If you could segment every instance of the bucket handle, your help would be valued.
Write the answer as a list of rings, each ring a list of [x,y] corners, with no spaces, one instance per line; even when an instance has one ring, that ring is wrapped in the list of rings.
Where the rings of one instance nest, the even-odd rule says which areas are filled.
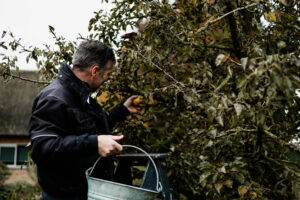
[[[140,148],[132,145],[122,145],[123,148],[133,148],[142,152],[147,155],[147,156],[152,163],[154,167],[156,174],[157,181],[157,185],[156,188],[157,192],[161,192],[162,190],[162,186],[160,181],[159,180],[159,174],[155,163],[151,157],[147,152]],[[98,162],[101,158],[101,157],[100,155],[98,159],[97,159],[89,173],[89,177],[91,175],[94,169]]]

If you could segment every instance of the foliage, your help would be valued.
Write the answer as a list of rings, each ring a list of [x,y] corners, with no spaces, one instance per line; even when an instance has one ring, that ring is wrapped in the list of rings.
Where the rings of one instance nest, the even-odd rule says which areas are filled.
[[[89,28],[91,34],[87,37],[101,40],[108,44],[114,44],[118,55],[118,64],[110,80],[100,88],[99,93],[105,92],[107,99],[103,104],[108,109],[132,94],[138,94],[144,96],[144,108],[141,114],[132,116],[114,131],[126,134],[126,143],[138,145],[152,152],[170,152],[169,165],[170,179],[176,195],[181,198],[185,196],[189,199],[292,199],[291,181],[300,176],[299,165],[290,166],[285,158],[286,153],[297,147],[289,141],[299,138],[299,118],[300,100],[296,93],[300,86],[299,31],[299,0],[269,0],[265,1],[235,0],[216,1],[212,0],[178,0],[173,5],[164,0],[141,1],[125,0],[112,2],[116,5],[108,15],[99,10],[90,21]],[[55,64],[64,59],[69,62],[76,43],[67,41],[55,35],[54,28],[50,27],[50,31],[55,37],[57,49],[29,49],[29,57],[37,60],[43,74],[51,74],[43,77],[51,80],[56,72]],[[15,60],[5,56],[0,68],[9,77],[8,65]],[[12,39],[11,48],[19,40]],[[261,22],[262,17],[267,20],[268,24]],[[17,44],[17,48],[24,48]],[[130,28],[135,30],[129,33]],[[126,34],[120,37],[125,30]]]
[[[12,184],[3,184],[4,182],[10,174],[9,170],[5,164],[3,164],[0,160],[0,200],[18,200],[22,199],[27,200],[37,200],[41,199],[41,189],[37,183],[36,172],[36,167],[33,163],[33,161],[28,162],[26,166],[26,170],[31,179],[34,180],[35,184],[36,185],[32,185],[24,182],[19,182]]]
[[[10,173],[10,172],[7,166],[0,160],[0,186],[3,185],[4,181],[9,177]]]
[[[33,186],[26,183],[18,183],[14,184],[4,185],[0,187],[0,199],[3,200],[22,200],[20,199],[27,200],[37,200],[41,199],[41,193],[39,187]]]

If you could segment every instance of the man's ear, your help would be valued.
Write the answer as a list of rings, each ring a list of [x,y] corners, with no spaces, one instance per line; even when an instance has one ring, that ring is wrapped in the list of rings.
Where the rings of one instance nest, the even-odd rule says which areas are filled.
[[[95,77],[97,74],[98,69],[99,71],[99,66],[97,65],[95,65],[90,68],[90,73],[92,77]]]

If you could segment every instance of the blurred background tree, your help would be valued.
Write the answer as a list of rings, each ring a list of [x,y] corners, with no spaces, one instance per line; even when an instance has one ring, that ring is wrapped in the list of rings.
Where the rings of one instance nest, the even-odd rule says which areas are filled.
[[[299,0],[268,0],[264,1],[254,0],[178,0],[172,3],[165,0],[136,1],[132,0],[112,1],[115,6],[110,13],[96,12],[89,24],[90,35],[86,37],[80,36],[79,40],[98,39],[114,47],[118,57],[118,63],[109,81],[98,90],[99,103],[108,109],[133,94],[138,94],[144,97],[144,107],[141,114],[130,116],[127,121],[121,124],[115,129],[115,133],[123,133],[126,137],[124,143],[134,144],[152,152],[170,152],[168,164],[171,184],[175,192],[176,198],[183,199],[292,199],[292,181],[300,178],[299,163],[295,163],[287,158],[288,152],[295,152],[299,146],[290,142],[299,139],[299,107],[300,70],[299,47]],[[69,42],[55,34],[54,27],[49,28],[56,42],[55,48],[45,45],[44,49],[25,47],[10,33],[3,33],[2,37],[12,37],[11,42],[1,42],[0,47],[28,53],[28,59],[35,60],[45,82],[51,81],[57,72],[60,63],[65,61],[71,65],[71,58],[78,41]],[[9,67],[16,68],[16,58],[1,54],[0,72],[3,77],[11,77]]]

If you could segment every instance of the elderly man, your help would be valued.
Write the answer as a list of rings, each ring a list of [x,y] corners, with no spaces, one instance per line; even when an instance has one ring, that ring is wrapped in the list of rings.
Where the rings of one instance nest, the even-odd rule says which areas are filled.
[[[31,156],[37,167],[38,181],[42,188],[43,199],[47,200],[70,199],[87,199],[87,183],[85,177],[85,172],[87,168],[91,167],[99,155],[105,157],[117,152],[122,151],[122,147],[118,142],[124,137],[109,135],[116,122],[124,120],[131,113],[138,113],[142,105],[134,106],[132,101],[138,96],[132,96],[126,100],[124,104],[117,106],[108,113],[104,112],[96,100],[90,97],[90,93],[94,91],[107,80],[111,72],[116,61],[114,53],[111,48],[96,40],[89,40],[81,43],[74,54],[72,62],[73,66],[72,70],[67,64],[63,64],[57,78],[48,86],[41,91],[34,101],[29,127],[32,149]],[[109,178],[110,169],[109,168],[110,164],[104,164],[105,167],[100,171],[100,176]]]

